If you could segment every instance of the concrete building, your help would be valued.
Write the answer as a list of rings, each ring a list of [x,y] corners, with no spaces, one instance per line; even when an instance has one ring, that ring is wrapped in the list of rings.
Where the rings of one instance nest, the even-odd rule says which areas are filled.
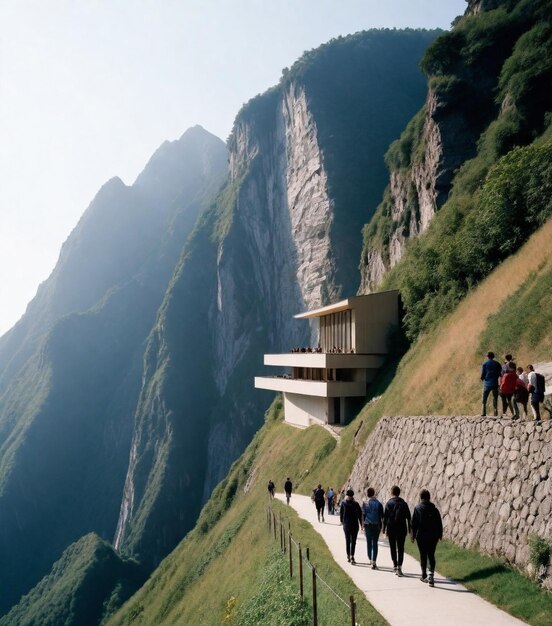
[[[303,428],[315,423],[343,424],[356,415],[362,405],[367,394],[367,388],[384,362],[388,351],[388,338],[391,331],[400,324],[400,300],[398,291],[387,291],[361,296],[356,296],[316,310],[299,314],[294,318],[318,321],[318,345],[284,354],[265,354],[264,365],[288,368],[287,373],[276,376],[255,378],[255,388],[283,392],[285,421]]]

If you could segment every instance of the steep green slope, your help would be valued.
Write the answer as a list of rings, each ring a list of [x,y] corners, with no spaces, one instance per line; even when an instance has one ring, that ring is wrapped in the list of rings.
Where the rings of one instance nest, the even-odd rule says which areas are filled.
[[[285,562],[279,567],[273,536],[266,530],[266,484],[271,477],[280,487],[288,474],[293,477],[297,488],[309,493],[313,476],[317,476],[320,469],[340,457],[342,465],[333,472],[335,484],[343,483],[354,462],[356,446],[352,443],[355,427],[351,427],[337,454],[335,441],[325,430],[315,427],[302,432],[280,423],[281,407],[277,402],[268,415],[266,425],[262,427],[239,460],[232,467],[228,475],[215,490],[202,512],[195,528],[163,562],[143,588],[109,621],[109,625],[148,624],[221,624],[230,601],[234,623],[252,623],[256,615],[257,623],[264,623],[260,606],[265,595],[274,596],[272,624],[309,624],[304,621],[293,622],[289,609],[288,585],[279,584],[279,576],[268,581],[269,575],[286,568]],[[300,520],[287,508],[275,502],[275,508],[289,518],[294,536],[311,549],[311,559],[316,562],[320,575],[345,598],[356,592],[359,620],[363,623],[382,624],[386,623],[357,592],[351,580],[333,563],[333,559],[310,525]],[[321,624],[347,623],[347,612],[336,603],[334,596],[321,589],[319,593]],[[302,617],[299,610],[295,618]]]
[[[421,65],[430,78],[430,92],[438,105],[432,115],[439,125],[440,116],[455,116],[463,121],[456,126],[472,138],[462,155],[465,160],[441,189],[445,203],[432,220],[427,231],[408,245],[402,259],[389,273],[380,288],[399,287],[407,309],[406,326],[409,337],[414,339],[452,309],[466,293],[504,259],[515,251],[552,213],[552,147],[549,127],[552,119],[552,6],[549,1],[505,0],[493,4],[497,8],[461,18],[450,33],[443,34],[426,52]],[[365,267],[374,251],[388,248],[400,228],[407,238],[412,219],[418,209],[419,193],[414,189],[403,211],[398,210],[397,200],[388,193],[372,222],[366,227],[363,260]],[[406,177],[426,166],[435,147],[426,144],[427,112],[415,118],[386,155],[393,177]],[[443,204],[437,199],[436,208]]]
[[[145,571],[134,561],[121,559],[106,542],[91,533],[68,547],[47,576],[6,615],[0,619],[0,626],[92,626],[97,624],[136,591],[145,581]]]

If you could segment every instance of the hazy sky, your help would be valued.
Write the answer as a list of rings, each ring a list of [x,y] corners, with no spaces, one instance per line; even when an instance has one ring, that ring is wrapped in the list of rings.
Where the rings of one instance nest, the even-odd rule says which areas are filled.
[[[116,174],[130,185],[161,142],[178,138],[187,128],[198,123],[225,140],[241,104],[278,81],[283,67],[291,65],[302,53],[334,37],[373,27],[448,27],[455,16],[464,12],[466,0],[0,0],[0,335],[20,317],[40,282],[46,279],[56,262],[60,247],[101,185]]]

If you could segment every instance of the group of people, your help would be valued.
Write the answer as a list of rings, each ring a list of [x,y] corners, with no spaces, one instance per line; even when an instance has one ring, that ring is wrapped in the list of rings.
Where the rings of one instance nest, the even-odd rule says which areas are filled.
[[[325,352],[330,353],[348,353],[352,354],[355,352],[354,348],[344,348],[336,346],[324,351],[321,346],[315,348],[311,347],[296,347],[290,350],[291,353],[321,353]]]
[[[367,500],[360,505],[354,498],[354,493],[352,489],[347,490],[345,498],[340,507],[340,521],[344,530],[348,563],[355,564],[355,548],[359,530],[364,529],[366,537],[368,558],[372,569],[377,569],[378,540],[381,532],[388,538],[395,575],[403,577],[402,567],[404,556],[404,548],[406,537],[410,535],[412,542],[416,541],[419,549],[421,570],[421,581],[434,587],[435,555],[437,543],[442,539],[443,531],[441,516],[438,510],[431,501],[429,490],[423,489],[420,493],[420,502],[415,506],[412,516],[407,504],[400,496],[401,489],[396,485],[391,488],[391,497],[384,507],[376,497],[374,488],[370,487],[367,491]]]
[[[320,483],[313,489],[311,498],[316,506],[318,522],[324,522],[324,512],[326,505],[331,515],[339,508],[340,523],[343,527],[345,537],[347,561],[355,566],[355,550],[359,530],[364,530],[366,538],[369,563],[372,569],[377,570],[378,542],[381,533],[387,536],[395,574],[401,578],[406,537],[410,535],[412,541],[417,543],[420,555],[421,573],[421,580],[434,587],[435,555],[436,547],[443,534],[441,515],[431,500],[429,490],[423,489],[420,493],[420,501],[414,508],[412,515],[407,504],[400,496],[401,490],[396,484],[391,490],[391,497],[385,506],[377,499],[374,488],[370,487],[367,491],[367,500],[360,505],[355,499],[353,489],[343,490],[339,494],[330,487],[325,491]],[[284,484],[286,502],[290,504],[293,488],[293,483],[288,476]],[[275,498],[275,484],[271,479],[268,484],[269,498]]]
[[[535,372],[533,365],[527,365],[525,370],[521,367],[517,367],[511,354],[505,355],[503,365],[495,360],[494,352],[487,352],[487,358],[482,365],[481,376],[483,383],[482,409],[481,415],[486,417],[488,397],[492,394],[493,401],[494,417],[498,416],[498,400],[499,394],[502,402],[502,413],[505,418],[509,409],[512,414],[512,419],[518,419],[520,415],[520,405],[523,409],[525,418],[529,417],[527,409],[529,401],[535,422],[541,422],[540,405],[544,400],[545,388],[545,380],[543,375]]]

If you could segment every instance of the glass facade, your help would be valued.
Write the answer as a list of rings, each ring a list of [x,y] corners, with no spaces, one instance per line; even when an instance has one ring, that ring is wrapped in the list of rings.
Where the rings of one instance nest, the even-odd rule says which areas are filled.
[[[347,310],[320,317],[320,346],[323,352],[331,352],[335,351],[346,352],[350,352],[353,347],[352,318],[352,309]]]

